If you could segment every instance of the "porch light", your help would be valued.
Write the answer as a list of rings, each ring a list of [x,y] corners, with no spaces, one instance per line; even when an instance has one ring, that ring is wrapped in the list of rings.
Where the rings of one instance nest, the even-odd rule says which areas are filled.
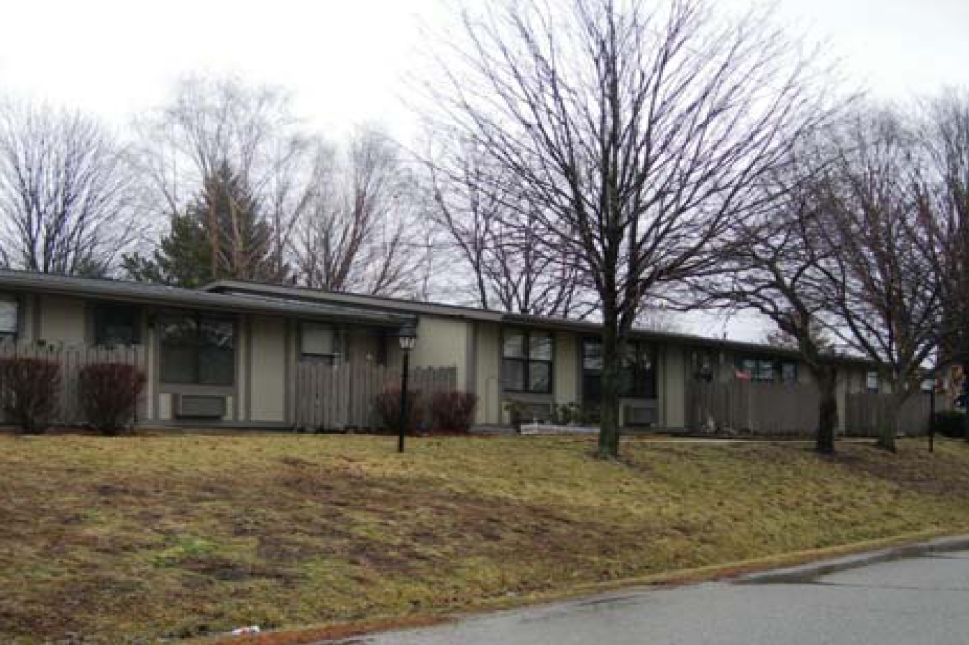
[[[406,352],[412,350],[416,345],[417,338],[416,327],[411,324],[402,326],[398,334],[398,338],[401,349]]]

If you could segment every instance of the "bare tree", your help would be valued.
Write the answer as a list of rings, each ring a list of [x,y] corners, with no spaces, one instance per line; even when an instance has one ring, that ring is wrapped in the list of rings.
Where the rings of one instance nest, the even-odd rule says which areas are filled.
[[[969,375],[969,92],[950,90],[926,104],[921,116],[918,134],[924,164],[916,185],[920,222],[931,241],[932,272],[940,278],[942,305],[939,334],[939,367],[956,366],[961,368],[962,374]],[[963,396],[969,391],[969,377],[963,376]],[[969,438],[969,415],[966,415],[966,437]]]
[[[301,172],[309,147],[298,120],[293,114],[289,95],[280,88],[269,86],[251,86],[234,77],[190,76],[177,83],[169,103],[135,123],[142,142],[138,157],[157,197],[156,203],[163,205],[161,214],[167,216],[181,212],[198,193],[206,190],[207,181],[227,165],[250,192],[270,230],[275,280],[283,280],[287,272],[286,253],[298,216]],[[220,256],[217,216],[213,211],[209,228],[212,262]],[[209,201],[216,204],[218,196],[212,195]]]
[[[102,275],[112,271],[116,260],[132,241],[133,196],[135,184],[122,147],[102,125],[78,112],[21,104],[0,106],[0,264],[44,273]]]
[[[817,177],[823,170],[824,159],[808,146],[796,146],[788,164],[766,180],[762,189],[779,197],[766,201],[771,207],[735,228],[736,242],[721,259],[718,274],[688,282],[693,307],[718,307],[733,311],[752,311],[770,320],[775,326],[768,336],[770,343],[799,351],[820,392],[816,450],[824,454],[834,453],[837,421],[837,400],[838,364],[825,328],[830,308],[829,295],[838,286],[832,283],[832,264],[838,251],[823,232],[826,224]]]
[[[596,295],[603,325],[602,405],[598,455],[609,459],[618,456],[619,358],[643,300],[661,285],[710,271],[726,233],[759,205],[763,195],[756,190],[759,180],[778,163],[790,137],[826,116],[820,93],[811,88],[815,72],[802,48],[768,25],[770,17],[755,11],[735,19],[721,19],[705,0],[669,0],[651,11],[633,0],[563,0],[541,3],[507,1],[490,4],[480,15],[464,13],[464,38],[439,57],[443,78],[435,78],[428,88],[445,122],[491,156],[492,161],[526,190],[528,209],[546,254],[575,258]]]
[[[304,188],[294,246],[298,280],[307,286],[334,291],[348,291],[388,296],[412,295],[419,283],[418,268],[425,258],[418,239],[423,230],[416,223],[414,185],[409,173],[400,160],[395,146],[381,131],[365,127],[354,136],[343,153],[322,142],[317,144],[312,172]]]
[[[682,295],[673,293],[675,289],[669,288],[663,293],[658,293],[648,298],[643,298],[640,303],[640,307],[634,325],[636,329],[660,332],[678,332],[683,333],[687,331],[687,327],[684,323],[684,307],[678,305],[674,306],[673,302],[682,302]]]
[[[896,111],[873,109],[852,119],[833,137],[834,163],[824,172],[824,198],[825,224],[820,230],[835,250],[828,296],[832,321],[830,328],[850,347],[878,364],[883,378],[889,383],[894,404],[893,420],[880,429],[878,445],[894,452],[898,410],[920,387],[928,360],[936,350],[943,294],[940,277],[933,267],[930,240],[918,216],[917,176],[920,162],[911,128]]]
[[[430,211],[435,222],[444,232],[448,248],[468,270],[468,274],[455,275],[454,279],[464,284],[471,283],[472,301],[482,308],[537,315],[584,318],[591,312],[588,303],[583,297],[578,266],[569,259],[543,252],[540,225],[529,225],[528,219],[540,219],[528,211],[523,188],[517,185],[513,178],[501,179],[502,167],[489,162],[488,156],[458,137],[433,157],[426,160],[426,181],[433,205]],[[447,139],[438,133],[437,140]]]

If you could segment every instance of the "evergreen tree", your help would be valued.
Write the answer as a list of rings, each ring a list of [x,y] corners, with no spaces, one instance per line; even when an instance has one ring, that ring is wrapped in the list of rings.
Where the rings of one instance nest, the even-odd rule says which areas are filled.
[[[218,279],[233,279],[270,282],[280,282],[286,279],[288,268],[278,266],[272,255],[272,229],[260,214],[260,205],[245,182],[233,171],[226,161],[219,168],[207,177],[200,192],[184,211],[173,215],[169,234],[162,239],[157,249],[148,257],[136,253],[125,257],[122,265],[132,279],[193,288]]]
[[[169,234],[162,239],[157,249],[148,257],[136,253],[124,256],[122,266],[130,278],[138,281],[164,284],[189,288],[196,288],[213,280],[213,274],[211,270],[211,248],[207,242],[207,235],[203,222],[194,211],[181,214],[177,213],[172,216]]]

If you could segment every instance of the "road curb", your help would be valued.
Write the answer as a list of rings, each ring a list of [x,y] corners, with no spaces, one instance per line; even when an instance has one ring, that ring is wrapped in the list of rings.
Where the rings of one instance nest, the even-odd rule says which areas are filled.
[[[926,541],[825,560],[796,566],[749,574],[735,578],[730,582],[737,584],[804,583],[829,574],[879,563],[929,554],[961,550],[969,550],[969,534],[943,537]]]

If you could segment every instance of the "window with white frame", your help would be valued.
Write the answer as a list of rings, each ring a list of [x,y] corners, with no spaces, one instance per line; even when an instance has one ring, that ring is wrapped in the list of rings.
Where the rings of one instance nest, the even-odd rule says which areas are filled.
[[[18,329],[18,301],[13,295],[0,294],[0,341],[7,340],[13,340],[16,338]]]
[[[300,327],[300,352],[302,357],[313,360],[318,360],[332,364],[338,361],[340,354],[340,339],[338,330],[329,324],[310,322],[303,322]]]
[[[866,374],[866,389],[870,392],[877,393],[880,388],[879,375],[877,371],[868,371]]]

